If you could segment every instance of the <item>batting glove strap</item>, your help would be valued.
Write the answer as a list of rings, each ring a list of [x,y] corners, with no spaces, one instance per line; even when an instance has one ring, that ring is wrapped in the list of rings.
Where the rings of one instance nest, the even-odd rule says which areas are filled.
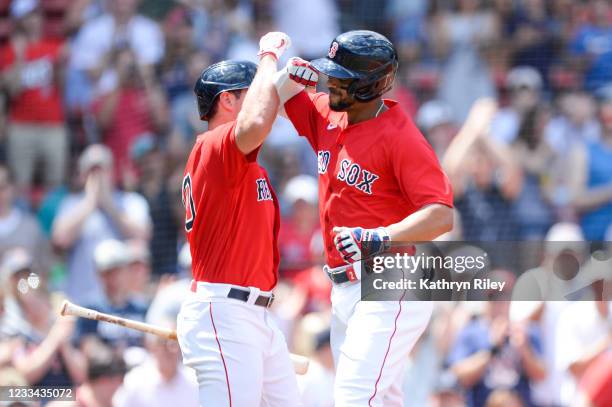
[[[366,229],[359,227],[355,227],[337,234],[334,240],[336,248],[346,263],[353,263],[382,253],[390,247],[390,235],[384,227],[380,227],[375,229]]]
[[[282,32],[270,32],[261,37],[259,44],[260,48],[258,54],[261,58],[265,55],[271,55],[277,59],[275,60],[279,60],[280,58],[286,50],[286,49],[290,47],[291,43],[290,37],[286,34]]]

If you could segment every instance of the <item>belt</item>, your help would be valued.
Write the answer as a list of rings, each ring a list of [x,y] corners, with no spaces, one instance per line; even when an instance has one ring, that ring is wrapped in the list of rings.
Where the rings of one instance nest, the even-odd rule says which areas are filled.
[[[341,266],[333,269],[326,265],[323,268],[328,277],[333,283],[338,285],[350,282],[358,281],[359,279],[353,267],[353,265]]]
[[[227,294],[227,298],[235,299],[244,302],[249,302],[251,291],[246,289],[241,289],[233,287],[229,289]],[[265,308],[269,308],[272,304],[275,298],[273,292],[268,295],[259,294],[253,303],[254,305],[261,306]],[[197,282],[193,279],[190,288],[191,292],[197,292]]]

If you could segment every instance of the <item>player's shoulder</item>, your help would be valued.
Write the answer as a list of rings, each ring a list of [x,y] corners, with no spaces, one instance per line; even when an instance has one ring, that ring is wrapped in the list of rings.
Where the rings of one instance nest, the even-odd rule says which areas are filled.
[[[422,134],[414,122],[406,112],[401,107],[398,102],[391,100],[385,100],[386,104],[389,108],[384,117],[383,125],[385,129],[384,134],[395,144],[396,142],[411,141],[424,138]]]

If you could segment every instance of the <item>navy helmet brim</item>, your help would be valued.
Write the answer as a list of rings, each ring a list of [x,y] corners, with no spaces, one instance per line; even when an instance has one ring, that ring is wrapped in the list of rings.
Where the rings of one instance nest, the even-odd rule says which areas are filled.
[[[319,73],[335,78],[344,80],[345,79],[360,79],[362,75],[351,71],[343,67],[334,61],[326,57],[322,58],[316,59],[310,62],[311,67]]]

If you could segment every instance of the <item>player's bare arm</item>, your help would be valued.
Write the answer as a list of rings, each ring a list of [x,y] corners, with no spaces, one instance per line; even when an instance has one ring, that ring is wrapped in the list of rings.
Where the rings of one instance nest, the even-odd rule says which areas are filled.
[[[278,111],[279,99],[273,83],[273,77],[277,70],[277,63],[278,59],[290,45],[290,39],[286,34],[278,32],[271,32],[262,37],[260,41],[260,54],[261,60],[256,75],[244,99],[236,124],[236,143],[242,153],[247,154],[251,152],[261,145],[270,132]]]

